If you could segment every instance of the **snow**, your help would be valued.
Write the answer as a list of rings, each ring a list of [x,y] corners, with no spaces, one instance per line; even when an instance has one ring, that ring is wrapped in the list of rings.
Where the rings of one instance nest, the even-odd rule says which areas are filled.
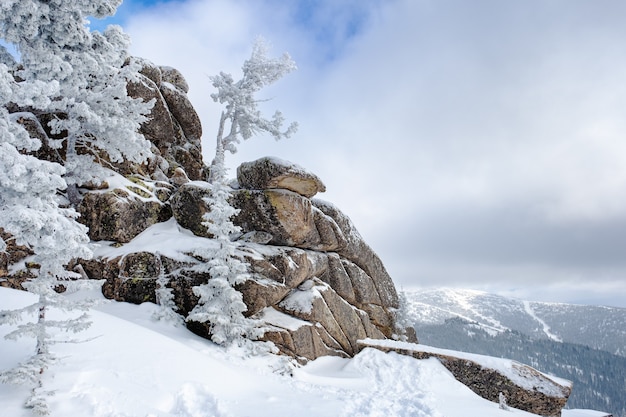
[[[141,179],[142,184],[138,182],[134,182],[113,170],[104,168],[103,170],[104,174],[102,180],[108,184],[108,187],[100,190],[90,190],[90,192],[97,193],[102,193],[116,189],[122,189],[128,193],[134,198],[140,199],[145,202],[161,202],[154,193],[154,189],[157,188],[154,181],[145,179]],[[141,192],[151,196],[147,197],[134,191],[136,189],[141,190]]]
[[[191,333],[185,327],[151,319],[158,306],[148,303],[137,306],[125,303],[108,302],[91,310],[92,327],[78,335],[86,339],[94,338],[84,343],[55,345],[53,349],[62,360],[44,374],[45,388],[56,392],[48,399],[53,416],[136,417],[235,417],[244,416],[267,417],[386,416],[390,417],[427,416],[464,417],[471,414],[489,417],[534,416],[518,410],[505,411],[498,408],[498,404],[486,401],[461,384],[435,359],[417,360],[393,353],[386,354],[374,349],[365,349],[353,359],[323,357],[303,367],[295,367],[283,357],[268,354],[255,357],[243,357],[237,349],[224,349]],[[0,329],[0,370],[11,368],[28,357],[35,347],[32,340],[7,341],[3,336],[13,328],[3,325]],[[29,392],[27,386],[0,385],[0,405],[3,417],[31,417],[31,411],[22,407],[22,402]],[[4,309],[18,308],[33,301],[32,294],[0,287],[0,305]],[[602,414],[577,414],[573,411],[564,411],[563,417],[598,417]]]
[[[213,240],[195,236],[192,232],[179,226],[176,222],[174,218],[164,222],[158,223],[150,227],[137,236],[130,242],[119,247],[113,246],[104,241],[100,241],[94,251],[94,257],[100,257],[112,259],[119,256],[123,256],[132,253],[147,251],[160,254],[174,259],[184,261],[193,259],[183,254],[191,253],[200,247],[204,247],[210,245],[216,245]]]
[[[295,290],[294,290],[280,302],[280,306],[290,311],[310,314],[312,310],[314,301],[323,297],[322,296],[312,280],[308,280],[303,283]]]
[[[294,317],[281,312],[277,310],[272,307],[267,307],[261,311],[259,315],[259,319],[268,324],[285,329],[292,331],[296,330],[303,326],[311,325],[311,323]]]
[[[424,352],[455,357],[472,361],[479,364],[484,368],[493,369],[504,375],[517,385],[529,390],[537,390],[547,395],[556,397],[563,395],[562,391],[553,383],[568,387],[572,387],[572,382],[564,379],[542,373],[537,370],[537,373],[543,375],[546,379],[544,380],[528,374],[521,368],[522,364],[512,360],[470,353],[449,350],[418,344],[394,341],[395,340],[383,340],[365,339],[364,343],[370,346],[378,346],[392,348],[396,348],[419,352]]]
[[[471,314],[490,324],[485,326],[485,330],[492,335],[495,335],[495,332],[501,332],[509,329],[508,328],[492,317],[489,317],[484,315],[474,307],[474,303],[469,302],[474,298],[481,295],[486,295],[487,293],[481,291],[473,290],[443,289],[446,298],[456,301],[459,306],[466,311],[471,312]],[[469,321],[475,321],[474,319]]]
[[[524,308],[525,312],[529,315],[541,325],[544,333],[551,339],[557,342],[562,342],[563,340],[559,336],[552,333],[548,324],[536,315],[531,306],[529,301],[523,301]]]

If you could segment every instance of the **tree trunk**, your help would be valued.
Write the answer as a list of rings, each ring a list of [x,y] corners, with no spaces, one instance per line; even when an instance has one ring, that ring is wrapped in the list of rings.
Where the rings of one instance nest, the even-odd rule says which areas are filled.
[[[78,209],[78,204],[79,206],[81,200],[81,196],[76,183],[72,181],[72,182],[68,184],[66,192],[68,200],[74,209]],[[76,156],[76,138],[70,135],[67,140],[66,163]],[[69,177],[70,181],[74,173],[72,171],[67,171],[65,177],[67,181]]]
[[[222,112],[217,136],[216,153],[211,165],[210,175],[209,178],[209,182],[213,184],[223,182],[224,178],[225,150],[224,151],[223,136],[224,128],[226,120],[226,114]]]
[[[39,303],[38,316],[37,328],[38,328],[36,339],[36,355],[44,355],[48,354],[48,348],[47,339],[48,337],[46,329],[46,310],[47,300],[44,295],[40,295]],[[44,370],[44,367],[40,367],[39,374],[43,374]]]

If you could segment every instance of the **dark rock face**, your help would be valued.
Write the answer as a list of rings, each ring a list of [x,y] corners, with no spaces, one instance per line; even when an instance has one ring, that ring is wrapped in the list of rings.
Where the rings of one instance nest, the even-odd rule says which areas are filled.
[[[200,120],[191,103],[184,92],[167,83],[162,83],[160,90],[174,119],[178,122],[186,138],[190,141],[199,141],[202,136],[202,128]]]
[[[189,87],[184,77],[181,72],[174,68],[166,66],[159,66],[160,73],[163,81],[171,84],[184,93],[187,94],[189,90]]]
[[[127,243],[140,233],[152,225],[165,220],[171,216],[171,212],[168,207],[159,201],[147,201],[131,196],[129,192],[121,189],[116,189],[102,193],[89,192],[85,195],[78,209],[81,216],[79,220],[89,228],[89,235],[92,240],[106,240]]]
[[[202,223],[203,215],[209,211],[208,205],[203,199],[208,196],[210,192],[208,188],[197,184],[187,183],[180,186],[177,191],[170,200],[170,204],[174,218],[183,227],[191,231],[197,236],[209,237],[206,227]]]
[[[6,246],[5,250],[0,252],[0,286],[23,290],[24,289],[21,284],[28,279],[33,278],[34,276],[29,269],[25,269],[17,272],[18,273],[11,273],[10,266],[22,261],[33,253],[28,247],[16,244],[15,240],[11,234],[7,233],[4,229],[0,228],[0,237],[5,242]]]
[[[164,172],[170,178],[176,168],[182,168],[190,180],[206,180],[208,176],[208,169],[202,161],[201,142],[202,130],[201,121],[186,95],[189,88],[187,83],[181,73],[171,67],[159,67],[146,60],[139,60],[142,66],[141,72],[144,76],[139,83],[133,83],[128,85],[128,92],[131,97],[141,98],[145,101],[154,100],[154,105],[149,116],[150,120],[141,126],[140,132],[156,146],[160,157],[166,162]]]

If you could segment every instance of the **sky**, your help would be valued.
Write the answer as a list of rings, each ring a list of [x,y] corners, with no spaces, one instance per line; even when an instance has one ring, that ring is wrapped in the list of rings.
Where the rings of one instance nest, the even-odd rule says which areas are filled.
[[[301,128],[293,138],[278,142],[269,137],[256,137],[240,145],[238,154],[226,156],[231,176],[240,163],[269,155],[292,161],[319,175],[328,191],[320,196],[349,215],[367,242],[378,253],[399,288],[441,286],[477,289],[530,300],[626,306],[626,25],[626,3],[620,0],[535,0],[513,1],[489,0],[190,0],[148,1],[126,0],[110,22],[119,23],[132,38],[131,52],[157,63],[178,68],[190,83],[190,97],[204,124],[203,144],[206,161],[210,162],[221,107],[209,98],[213,90],[208,76],[224,71],[238,78],[242,62],[249,56],[253,40],[260,34],[272,44],[274,57],[289,52],[299,69],[260,93],[267,116],[279,108],[289,122],[297,121]],[[92,21],[92,28],[102,27],[102,22]]]

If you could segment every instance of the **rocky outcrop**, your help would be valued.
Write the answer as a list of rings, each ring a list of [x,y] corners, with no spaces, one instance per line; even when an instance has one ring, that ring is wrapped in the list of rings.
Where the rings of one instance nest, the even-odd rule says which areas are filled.
[[[138,61],[142,68],[139,82],[129,84],[128,92],[131,97],[141,98],[145,101],[154,100],[154,105],[149,116],[149,120],[141,126],[140,132],[155,145],[158,156],[165,162],[164,171],[167,177],[172,177],[176,168],[182,168],[190,180],[206,180],[208,176],[208,168],[203,164],[201,146],[202,126],[196,111],[187,97],[189,86],[180,72],[170,67],[159,67],[147,60],[132,58]]]
[[[240,244],[264,255],[245,257],[255,278],[241,288],[250,315],[259,314],[268,307],[322,327],[339,345],[326,345],[333,350],[339,349],[351,355],[354,351],[356,340],[363,337],[390,337],[395,333],[394,312],[399,306],[398,297],[392,281],[379,258],[363,240],[348,217],[331,205],[320,200],[313,201],[301,194],[313,195],[312,190],[323,191],[322,183],[316,176],[293,164],[271,158],[264,158],[243,165],[238,170],[239,189],[233,191],[231,204],[241,211],[232,221],[243,229]],[[178,223],[198,236],[211,237],[202,223],[202,216],[211,209],[204,199],[211,190],[204,183],[191,182],[181,185],[171,199],[172,213]],[[313,308],[320,315],[307,316],[288,309],[290,299],[302,292],[301,284],[314,281],[319,298],[312,298]],[[276,188],[279,183],[288,184],[292,189]],[[342,329],[337,323],[351,323]],[[308,184],[305,188],[293,184]]]
[[[261,319],[269,326],[265,338],[275,343],[283,352],[305,360],[329,354],[350,356],[356,353],[358,340],[365,338],[389,338],[399,331],[395,327],[395,311],[398,307],[398,297],[390,277],[373,251],[365,244],[348,217],[327,203],[304,196],[324,189],[318,177],[293,164],[264,158],[247,164],[241,171],[249,178],[265,178],[269,180],[240,181],[255,187],[234,189],[231,202],[240,212],[233,220],[243,230],[239,240],[240,255],[250,266],[250,279],[238,287],[248,308],[246,315]],[[135,179],[122,184],[116,179],[117,188],[87,192],[80,208],[82,221],[89,226],[92,239],[113,242],[117,245],[126,244],[144,230],[173,216],[177,224],[201,237],[211,237],[202,223],[204,214],[212,209],[204,199],[210,192],[210,184],[200,181],[190,181],[178,171],[181,181],[168,183]],[[106,280],[103,290],[108,298],[136,303],[155,300],[154,292],[157,278],[165,276],[171,284],[180,314],[187,315],[197,301],[191,289],[211,278],[198,267],[203,261],[190,255],[182,263],[161,255],[123,251],[124,255],[79,262],[90,277]],[[298,326],[284,325],[286,315],[299,322]],[[207,336],[208,327],[193,329]],[[275,188],[280,184],[287,184],[291,189]],[[207,240],[198,239],[198,246]],[[281,177],[279,182],[270,178]],[[256,166],[262,173],[255,173]]]
[[[503,393],[508,406],[543,416],[560,416],[572,389],[571,382],[550,377],[529,366],[507,360],[443,350],[415,344],[394,342],[390,341],[363,340],[359,342],[359,349],[373,348],[387,352],[394,352],[420,359],[437,358],[452,374],[457,380],[465,385],[478,395],[492,402],[499,402],[499,394]]]

